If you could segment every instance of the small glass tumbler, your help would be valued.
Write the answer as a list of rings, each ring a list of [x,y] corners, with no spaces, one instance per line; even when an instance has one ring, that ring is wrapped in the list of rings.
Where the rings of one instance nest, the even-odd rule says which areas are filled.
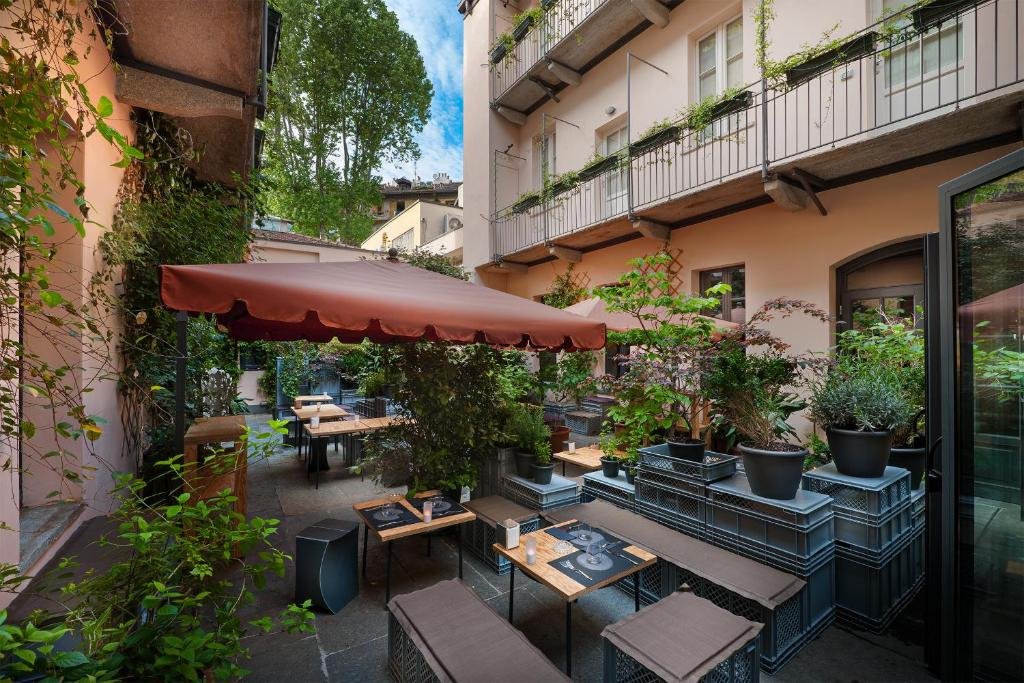
[[[571,453],[575,453],[576,449],[576,443],[574,442],[568,442],[567,447],[568,445],[568,452]]]
[[[310,428],[314,429],[318,428],[320,423],[320,417],[317,415],[315,415],[310,418]]]
[[[423,521],[426,523],[430,523],[432,520],[433,503],[428,500],[423,503]]]
[[[524,546],[527,565],[532,565],[536,562],[537,544],[536,539],[532,537],[527,537],[524,542]]]

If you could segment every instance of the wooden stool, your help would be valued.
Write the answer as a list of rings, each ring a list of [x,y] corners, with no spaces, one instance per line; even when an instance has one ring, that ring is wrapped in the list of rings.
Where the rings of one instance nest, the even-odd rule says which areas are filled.
[[[247,449],[243,438],[246,428],[245,417],[240,415],[196,419],[185,435],[184,460],[184,482],[186,491],[193,494],[193,500],[206,500],[214,497],[223,489],[231,489],[237,499],[234,505],[235,511],[244,516],[246,512]],[[209,464],[199,465],[198,460],[199,447],[205,445],[219,445],[226,442],[232,443],[231,449],[236,455],[235,467],[230,471],[222,473],[215,472]]]

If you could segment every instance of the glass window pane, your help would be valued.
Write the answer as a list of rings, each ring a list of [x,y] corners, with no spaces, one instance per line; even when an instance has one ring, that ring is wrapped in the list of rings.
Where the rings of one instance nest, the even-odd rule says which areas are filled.
[[[699,56],[698,62],[699,72],[702,74],[709,70],[713,70],[716,65],[716,35],[712,34],[699,42],[698,48]]]
[[[737,19],[726,26],[726,59],[731,58],[741,54],[743,50],[743,30],[742,19]]]
[[[717,78],[715,72],[713,71],[708,75],[700,77],[699,92],[700,99],[704,99],[708,97],[713,96],[717,93]]]
[[[727,80],[726,87],[731,88],[743,86],[743,65],[742,54],[727,63]]]
[[[724,281],[725,277],[725,271],[720,270],[716,271],[706,271],[701,274],[700,280],[701,294],[705,293],[709,288]],[[707,314],[716,317],[722,317],[721,304],[720,301],[714,308],[707,311]]]

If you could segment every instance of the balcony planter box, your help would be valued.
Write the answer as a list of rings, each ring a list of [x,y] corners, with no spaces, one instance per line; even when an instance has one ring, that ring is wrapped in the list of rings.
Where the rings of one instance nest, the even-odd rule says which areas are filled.
[[[523,213],[532,208],[540,205],[541,201],[540,195],[532,194],[521,198],[511,206],[511,212],[515,214]]]
[[[512,29],[511,34],[518,44],[527,35],[534,24],[533,17],[528,15],[522,20]]]
[[[917,8],[911,13],[914,28],[918,31],[922,31],[942,23],[965,8],[970,7],[977,4],[977,0],[932,0],[934,1]]]
[[[712,118],[715,119],[745,110],[751,105],[753,98],[753,94],[749,91],[742,91],[735,94],[735,95],[716,104],[712,111]]]
[[[644,153],[669,142],[677,140],[682,130],[680,126],[674,124],[648,135],[631,144],[631,150],[634,155]]]
[[[874,50],[878,34],[872,31],[856,37],[838,47],[811,58],[791,68],[785,73],[787,85],[791,87],[810,79],[816,75],[832,68],[837,64],[854,60],[870,53]]]
[[[506,47],[504,43],[499,43],[491,49],[490,56],[490,60],[492,64],[497,64],[506,56]]]
[[[620,163],[620,159],[617,154],[613,154],[590,164],[586,166],[579,171],[579,177],[581,182],[590,180],[599,176],[613,169]]]
[[[545,11],[549,10],[553,6],[556,4],[557,0],[541,0],[540,5]]]

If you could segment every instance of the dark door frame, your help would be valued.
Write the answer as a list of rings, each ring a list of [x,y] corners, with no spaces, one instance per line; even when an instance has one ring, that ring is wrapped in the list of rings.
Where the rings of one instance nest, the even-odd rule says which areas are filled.
[[[960,436],[957,422],[960,404],[957,362],[960,342],[957,325],[957,298],[958,288],[952,199],[958,194],[1024,168],[1024,149],[1018,149],[1005,156],[983,165],[939,187],[939,266],[938,270],[940,343],[941,442],[938,461],[939,469],[929,473],[929,487],[941,491],[941,504],[937,516],[941,549],[942,616],[940,620],[940,644],[939,673],[943,680],[965,680],[973,675],[970,651],[972,624],[964,622],[969,615],[963,609],[959,579],[961,558],[958,531],[958,511],[960,491],[957,451]]]
[[[836,268],[836,298],[835,302],[838,322],[845,327],[841,329],[849,329],[852,323],[852,312],[850,308],[848,279],[851,273],[874,263],[894,257],[908,255],[923,255],[924,249],[924,238],[918,237],[881,247],[872,251],[857,257]]]

